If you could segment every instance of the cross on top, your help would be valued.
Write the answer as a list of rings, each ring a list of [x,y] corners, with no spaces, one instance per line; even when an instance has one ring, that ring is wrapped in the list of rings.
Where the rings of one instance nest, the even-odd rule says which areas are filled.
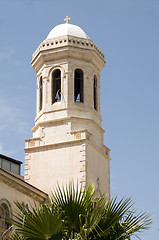
[[[67,22],[65,23],[68,24],[71,19],[70,17],[66,16],[67,17],[63,20]]]

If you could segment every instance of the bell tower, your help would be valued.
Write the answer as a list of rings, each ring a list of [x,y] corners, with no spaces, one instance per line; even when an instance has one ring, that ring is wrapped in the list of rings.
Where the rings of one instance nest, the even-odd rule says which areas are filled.
[[[103,143],[103,137],[104,131],[101,127],[100,102],[100,73],[105,64],[104,55],[95,44],[80,27],[69,23],[70,18],[66,17],[66,23],[57,26],[53,28],[47,37],[39,46],[33,55],[31,63],[37,74],[37,107],[36,112],[35,125],[32,130],[33,134],[33,138],[25,140],[25,181],[48,193],[54,189],[57,183],[64,184],[72,180],[80,182],[83,186],[90,182],[94,183],[98,194],[106,193],[110,195],[110,164],[109,149]]]

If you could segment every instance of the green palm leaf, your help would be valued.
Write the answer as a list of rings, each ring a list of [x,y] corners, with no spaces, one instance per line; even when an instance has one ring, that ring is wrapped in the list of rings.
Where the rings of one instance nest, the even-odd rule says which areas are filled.
[[[107,236],[111,230],[112,227],[121,220],[126,212],[131,208],[133,204],[131,198],[127,198],[127,199],[122,198],[119,202],[118,204],[117,202],[117,198],[115,198],[106,204],[105,211],[103,215],[99,224],[100,228],[102,229],[102,233],[100,234]]]
[[[101,220],[99,224],[101,230],[102,230],[100,234],[102,239],[110,240],[112,239],[119,240],[130,239],[130,236],[144,229],[149,229],[151,222],[152,224],[152,219],[150,215],[143,213],[136,214],[136,210],[135,209],[131,209],[134,204],[132,202],[131,198],[123,199],[121,199],[118,204],[117,201],[117,198],[109,202],[106,207],[106,211]]]
[[[148,229],[152,221],[151,216],[144,213],[137,214],[136,210],[132,209],[133,204],[131,198],[123,198],[117,203],[117,197],[108,202],[104,195],[100,198],[94,198],[94,187],[91,183],[88,187],[83,188],[78,186],[78,183],[76,186],[72,183],[71,183],[65,187],[56,186],[57,188],[51,197],[51,203],[39,205],[34,204],[34,206],[29,208],[23,203],[16,202],[17,210],[14,216],[15,220],[13,222],[16,227],[15,232],[9,240],[15,240],[17,235],[17,240],[49,239],[58,240],[78,239],[79,240],[122,240],[128,239],[143,229]]]
[[[16,218],[17,219],[12,222],[16,225],[16,232],[23,235],[25,237],[29,239],[55,239],[59,238],[60,235],[61,237],[62,223],[62,219],[61,219],[59,211],[53,206],[55,205],[45,205],[37,206],[35,203],[33,208],[32,206],[31,209],[28,208],[22,203],[17,202],[15,203],[18,209],[15,216]]]
[[[26,238],[19,234],[15,232],[13,232],[10,236],[5,238],[4,240],[26,240]]]
[[[67,234],[74,237],[74,232],[80,233],[80,220],[79,216],[85,216],[86,213],[92,203],[92,200],[94,192],[94,186],[89,184],[88,188],[81,189],[83,188],[81,186],[80,189],[77,183],[76,187],[72,182],[68,186],[64,187],[62,187],[58,186],[54,193],[52,193],[52,198],[51,196],[52,203],[61,208],[61,209],[63,213],[62,215],[65,220],[65,224],[67,229]]]
[[[105,199],[106,198],[102,197],[99,199],[92,200],[92,202],[88,209],[87,210],[86,215],[82,218],[80,214],[80,238],[83,239],[87,239],[88,237],[94,236],[98,236],[99,238],[101,230],[99,226],[99,223],[102,217],[105,210]],[[95,231],[95,235],[94,233]]]

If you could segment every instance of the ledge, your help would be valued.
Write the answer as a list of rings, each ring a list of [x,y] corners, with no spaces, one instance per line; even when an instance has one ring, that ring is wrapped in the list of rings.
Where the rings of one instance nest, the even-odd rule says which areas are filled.
[[[104,134],[105,132],[105,130],[101,127],[94,121],[91,119],[86,118],[72,117],[63,117],[65,118],[60,118],[52,120],[47,120],[39,122],[32,128],[32,132],[35,132],[38,127],[42,125],[55,123],[57,122],[61,122],[73,120],[80,121],[92,122],[99,131]]]
[[[95,51],[104,61],[105,62],[104,58],[105,58],[104,54],[102,52],[96,45],[92,40],[79,38],[78,37],[65,36],[61,37],[60,37],[52,39],[44,40],[39,46],[35,52],[33,53],[32,58],[31,65],[38,54],[40,52],[38,51],[49,50],[47,49],[52,49],[65,46],[73,46],[84,49],[90,49]]]
[[[3,170],[5,169],[0,168],[0,181],[3,182],[9,186],[15,189],[29,197],[30,197],[37,201],[41,203],[46,201],[45,200],[48,198],[48,194],[47,194],[39,189],[26,182],[20,178],[7,171]]]
[[[86,142],[88,143],[94,148],[101,154],[106,158],[109,160],[111,160],[110,156],[109,155],[110,149],[104,145],[103,146],[103,150],[99,148],[89,140],[89,135],[92,135],[86,130],[82,130],[80,131],[72,131],[71,134],[74,134],[74,139],[72,140],[60,142],[57,142],[53,144],[49,144],[36,146],[29,146],[24,149],[26,152],[26,153],[31,151],[35,149],[40,149],[42,150],[50,148],[57,148],[59,146],[64,145],[77,144],[82,142]],[[30,141],[32,140],[31,138]]]

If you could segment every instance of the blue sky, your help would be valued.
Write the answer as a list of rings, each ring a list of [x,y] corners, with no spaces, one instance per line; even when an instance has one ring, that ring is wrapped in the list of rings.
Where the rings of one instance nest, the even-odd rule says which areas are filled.
[[[62,23],[67,14],[72,18],[71,23],[75,24],[81,27],[105,54],[106,61],[106,65],[101,74],[101,102],[102,126],[105,130],[104,142],[111,150],[111,188],[112,196],[120,195],[119,197],[125,196],[132,197],[136,203],[138,209],[152,213],[154,217],[154,222],[150,231],[144,232],[139,235],[143,240],[159,240],[159,186],[158,188],[159,179],[159,67],[159,0],[100,0],[96,1],[92,0],[67,0],[56,1],[52,0],[0,0],[0,81],[1,85],[0,90],[0,153],[13,157],[19,160],[24,160],[24,139],[32,137],[31,130],[34,124],[36,101],[36,75],[30,64],[32,54],[54,26]]]

